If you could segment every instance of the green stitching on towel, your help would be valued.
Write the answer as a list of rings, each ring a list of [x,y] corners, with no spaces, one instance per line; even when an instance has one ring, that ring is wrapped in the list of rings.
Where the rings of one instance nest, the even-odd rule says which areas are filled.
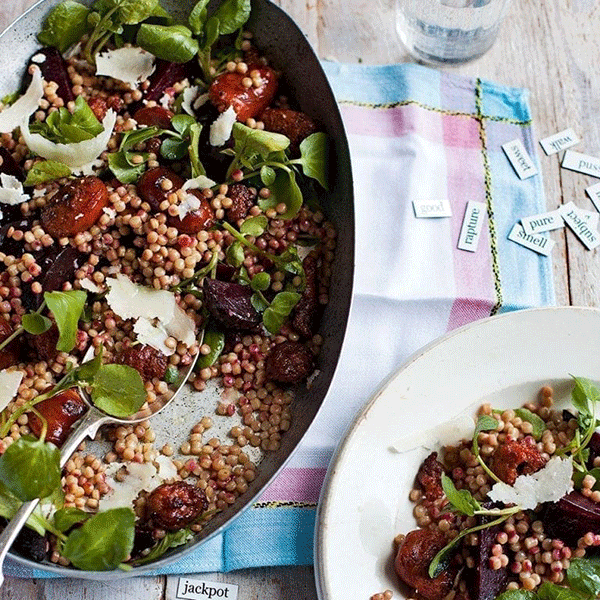
[[[289,501],[285,502],[281,501],[273,501],[269,502],[255,503],[252,508],[282,508],[286,507],[303,508],[316,508],[318,503],[299,502]]]
[[[492,267],[494,278],[494,285],[496,297],[496,302],[490,312],[491,316],[495,315],[503,304],[503,300],[498,253],[497,238],[494,216],[491,182],[491,172],[487,147],[487,140],[485,124],[485,117],[482,112],[482,88],[481,81],[478,77],[476,84],[475,92],[476,98],[476,107],[478,112],[479,132],[482,145],[482,153],[484,170],[485,192],[488,216],[488,227],[490,238],[490,245],[492,260]]]

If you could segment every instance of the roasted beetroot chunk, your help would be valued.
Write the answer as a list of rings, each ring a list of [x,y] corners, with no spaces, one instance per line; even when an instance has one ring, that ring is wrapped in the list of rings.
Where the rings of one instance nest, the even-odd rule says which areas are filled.
[[[40,563],[46,559],[49,548],[49,543],[46,538],[35,531],[27,527],[23,527],[16,538],[11,548],[11,551],[23,557]],[[0,517],[0,528],[3,528],[9,523],[4,517]]]
[[[208,501],[204,492],[199,488],[182,481],[171,484],[164,484],[155,489],[147,498],[146,509],[149,520],[155,525],[169,531],[175,531],[188,525],[203,513],[208,508]]]
[[[7,368],[17,363],[19,354],[19,347],[18,340],[14,340],[1,350],[0,351],[0,370]],[[14,331],[12,326],[10,324],[4,317],[0,317],[0,342],[4,341],[12,335]]]
[[[0,146],[0,173],[16,177],[21,182],[25,180],[25,176],[23,170],[17,163],[8,149]],[[3,206],[3,211],[8,207]]]
[[[395,559],[394,568],[400,580],[415,590],[424,600],[442,600],[452,589],[457,572],[457,568],[451,565],[434,579],[430,578],[428,573],[429,565],[438,552],[446,545],[447,541],[444,535],[438,530],[418,529],[408,533],[399,548]]]
[[[160,101],[166,90],[187,77],[194,70],[195,66],[193,62],[184,64],[174,63],[159,59],[156,63],[156,70],[150,78],[150,84],[146,93],[146,99],[149,101]]]
[[[289,383],[294,384],[299,383],[308,377],[313,369],[313,355],[309,348],[299,342],[285,341],[275,346],[267,358],[266,365],[267,376],[272,379],[281,383]]]
[[[296,332],[306,338],[312,337],[316,331],[319,314],[319,297],[317,266],[317,260],[314,256],[310,255],[303,260],[303,266],[306,277],[306,287],[300,300],[293,311],[292,325]]]
[[[253,292],[249,286],[206,278],[203,285],[204,297],[205,304],[213,317],[227,328],[237,330],[249,330],[257,326],[261,321],[261,316],[252,305],[251,300]]]
[[[47,47],[35,53],[34,57],[44,55],[44,60],[39,63],[37,57],[36,61],[29,64],[35,64],[40,68],[42,75],[46,82],[52,82],[57,83],[58,87],[56,94],[64,101],[65,105],[69,102],[76,100],[72,90],[71,81],[67,71],[67,67],[66,63],[58,49],[51,47]]]
[[[565,496],[555,503],[549,503],[542,512],[541,519],[544,525],[544,530],[548,537],[557,538],[572,546],[576,546],[577,540],[589,532],[600,535],[600,504],[594,502],[577,491],[573,491]]]
[[[432,452],[422,463],[417,474],[417,480],[421,487],[427,500],[433,501],[442,497],[444,493],[441,482],[441,477],[444,471],[442,464],[437,459],[438,455],[437,452]]]
[[[145,381],[150,381],[154,378],[160,379],[164,377],[168,364],[168,359],[163,353],[147,345],[138,345],[124,348],[117,358],[117,363],[129,366],[137,370]]]

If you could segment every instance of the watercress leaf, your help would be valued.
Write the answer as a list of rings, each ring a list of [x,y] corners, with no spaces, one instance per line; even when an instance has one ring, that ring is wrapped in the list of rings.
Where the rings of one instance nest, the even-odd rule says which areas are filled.
[[[487,415],[481,415],[477,421],[473,436],[473,454],[477,455],[479,454],[478,437],[479,433],[486,431],[492,431],[497,429],[498,425],[498,421],[491,416]]]
[[[0,458],[0,482],[21,501],[28,501],[49,496],[60,484],[61,473],[60,464],[60,450],[53,444],[27,436],[23,436],[11,444]]]
[[[91,139],[103,132],[104,128],[83,96],[78,96],[75,102],[75,108],[73,112],[67,111],[60,113],[63,118],[61,124],[65,137],[73,142]]]
[[[96,407],[113,416],[122,418],[131,416],[138,412],[146,400],[146,392],[142,378],[137,370],[125,365],[107,364],[100,367],[92,383],[92,401]]]
[[[588,379],[580,377],[573,377],[575,385],[572,394],[572,398],[573,404],[580,413],[591,414],[592,412],[590,403],[597,403],[600,399],[600,390]]]
[[[47,17],[42,28],[38,36],[38,40],[42,45],[56,47],[61,53],[66,51],[69,47],[80,41],[82,37],[88,29],[88,16],[90,12],[89,8],[78,2],[71,0],[65,0],[51,11]]]
[[[262,313],[268,308],[269,308],[269,304],[266,300],[262,294],[257,292],[251,296],[251,303],[254,308],[257,312]]]
[[[453,556],[462,537],[458,536],[452,540],[443,548],[438,552],[429,565],[428,572],[430,578],[435,578],[446,569],[449,564],[452,557]]]
[[[69,352],[75,347],[79,320],[83,312],[87,296],[86,292],[79,290],[72,290],[64,292],[57,291],[44,293],[44,298],[50,310],[53,314],[59,331],[59,338],[56,348],[62,352]]]
[[[277,313],[269,307],[263,312],[263,323],[268,332],[275,336],[279,332],[285,321],[285,317]]]
[[[131,160],[127,153],[123,151],[111,153],[108,156],[108,163],[110,169],[116,178],[123,184],[135,184],[140,178],[147,168],[147,165],[144,161],[144,163],[132,165]]]
[[[20,91],[15,91],[15,92],[5,95],[0,101],[5,107],[7,107],[15,103],[21,96],[21,95]]]
[[[545,422],[539,416],[524,408],[516,408],[515,411],[516,416],[520,418],[524,421],[528,422],[533,426],[532,432],[532,436],[537,440],[541,439],[543,433],[546,428]]]
[[[146,168],[145,162],[149,159],[149,153],[125,152],[124,155],[126,161],[130,167],[135,168],[141,167]],[[140,163],[138,158],[135,157],[142,157],[143,161]]]
[[[442,473],[441,481],[444,492],[453,508],[458,511],[468,516],[473,516],[475,510],[480,510],[481,506],[477,500],[472,495],[467,489],[457,490],[451,479],[446,475]]]
[[[207,17],[207,7],[210,0],[199,0],[194,7],[189,17],[189,24],[192,31],[195,35],[199,35],[202,33]]]
[[[82,527],[72,531],[64,545],[62,553],[68,559],[77,567],[84,570],[103,571],[113,570],[128,557],[133,547],[135,516],[131,508],[118,508],[102,512],[97,514],[85,522]]]
[[[255,291],[265,291],[270,288],[271,282],[271,278],[269,274],[265,272],[262,272],[257,274],[252,278],[251,283],[251,288]]]
[[[221,34],[225,35],[234,33],[246,23],[250,15],[251,9],[251,0],[225,0],[216,11],[214,16],[219,20],[220,24],[219,28]]]
[[[285,150],[290,146],[290,140],[285,135],[258,129],[253,129],[236,121],[233,127],[232,133],[235,140],[240,142],[244,148],[258,154],[263,158],[267,158],[271,153]]]
[[[142,24],[137,35],[137,45],[156,56],[157,58],[177,63],[185,63],[189,61],[197,55],[199,51],[199,46],[198,41],[191,37],[191,31],[183,26],[166,26],[160,25]]]
[[[268,187],[274,183],[276,177],[276,173],[274,169],[266,165],[261,168],[260,175],[263,184]]]
[[[249,235],[255,237],[262,235],[266,229],[268,224],[268,220],[265,216],[259,215],[261,216],[253,217],[249,218],[244,221],[240,228],[240,232],[245,235]]]
[[[164,381],[168,384],[173,384],[178,381],[180,376],[178,368],[174,365],[170,365],[166,370],[164,377]]]
[[[328,190],[327,172],[329,148],[328,137],[325,133],[318,132],[309,136],[301,142],[300,147],[301,156],[300,161],[303,171],[305,175],[318,181],[321,186],[326,190]]]
[[[34,163],[32,168],[28,171],[24,186],[33,186],[66,177],[71,176],[71,169],[66,165],[60,162],[49,160]]]
[[[168,532],[151,550],[147,555],[142,558],[135,561],[135,565],[142,565],[153,561],[165,554],[169,549],[183,545],[189,541],[194,535],[188,527],[175,532]]]
[[[496,600],[537,600],[538,596],[534,592],[527,590],[521,589],[516,590],[509,590],[503,593],[496,597]]]
[[[22,316],[21,324],[25,331],[34,335],[39,335],[49,330],[52,326],[52,321],[49,319],[37,313],[28,313]]]
[[[274,183],[270,187],[270,194],[268,198],[262,198],[258,201],[260,207],[264,212],[270,208],[274,208],[281,203],[285,204],[287,208],[285,212],[278,217],[284,220],[289,220],[296,216],[302,206],[303,200],[302,193],[296,181],[294,172],[282,170],[278,170]]]
[[[200,159],[200,137],[202,130],[202,125],[198,123],[194,123],[190,128],[190,144],[188,149],[189,153],[192,170],[192,179],[201,176],[206,176],[206,170]]]
[[[218,17],[213,16],[206,21],[205,32],[205,37],[203,46],[204,52],[209,52],[211,48],[218,38],[220,31],[220,22]]]
[[[104,348],[100,345],[100,350],[93,359],[87,361],[77,368],[74,374],[76,381],[81,382],[85,382],[92,383],[102,365],[102,360]]]
[[[124,133],[121,141],[120,150],[125,151],[132,149],[139,144],[162,134],[162,130],[154,126],[144,128],[127,132]]]
[[[188,143],[184,140],[168,138],[162,142],[161,149],[161,155],[168,160],[180,160],[184,158],[188,151]]]
[[[203,344],[210,346],[210,351],[207,355],[202,355],[198,358],[197,369],[201,369],[209,367],[215,364],[225,345],[225,334],[221,332],[213,330],[207,330],[204,335]]]
[[[294,292],[281,292],[276,295],[271,304],[264,312],[263,317],[263,323],[268,332],[274,335],[278,333],[286,319],[289,315],[300,299],[301,295]]]
[[[108,0],[108,4],[114,6],[118,6],[118,19],[123,24],[130,25],[134,25],[146,20],[155,13],[159,5],[159,0]]]
[[[539,600],[590,600],[589,597],[581,594],[575,590],[563,587],[550,582],[545,582],[537,589],[537,596]]]
[[[53,518],[54,520],[54,525],[60,532],[65,532],[72,528],[75,525],[84,522],[92,516],[91,514],[74,507],[66,507],[56,511]]]
[[[175,130],[183,136],[189,136],[191,126],[195,124],[196,120],[191,115],[183,114],[178,114],[173,117],[172,121],[172,125]]]
[[[574,589],[586,595],[597,597],[600,593],[600,558],[596,557],[591,557],[587,558],[578,558],[572,559],[567,570],[567,576],[570,586]]]
[[[227,262],[232,266],[237,268],[241,266],[245,258],[244,251],[242,244],[238,240],[232,244],[228,247],[226,254]]]

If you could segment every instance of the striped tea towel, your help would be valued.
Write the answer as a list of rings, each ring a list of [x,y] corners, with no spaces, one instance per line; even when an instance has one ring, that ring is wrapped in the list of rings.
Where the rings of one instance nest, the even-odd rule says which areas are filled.
[[[469,79],[410,64],[375,67],[327,63],[323,64],[340,104],[349,137],[355,182],[357,234],[355,294],[348,332],[338,371],[320,414],[293,459],[257,503],[221,534],[159,573],[179,574],[233,570],[257,566],[311,564],[316,505],[328,462],[350,421],[378,387],[411,353],[452,329],[498,312],[554,304],[551,261],[506,239],[516,220],[546,210],[541,175],[520,181],[501,150],[502,143],[520,138],[538,166],[526,91],[479,80]],[[486,204],[487,214],[476,253],[456,249],[465,208],[470,199]],[[450,218],[416,219],[411,201],[448,199],[453,213]],[[9,574],[30,577],[48,576],[41,571],[29,571],[12,564]]]

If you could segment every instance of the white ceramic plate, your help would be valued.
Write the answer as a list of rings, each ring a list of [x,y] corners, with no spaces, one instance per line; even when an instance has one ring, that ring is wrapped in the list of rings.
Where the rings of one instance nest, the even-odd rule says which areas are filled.
[[[389,589],[394,590],[394,598],[406,598],[393,571],[393,538],[416,527],[408,495],[420,463],[432,451],[421,447],[400,454],[392,448],[404,436],[429,429],[462,413],[473,414],[481,402],[490,402],[498,408],[516,407],[536,399],[539,389],[546,383],[555,386],[555,399],[566,404],[572,387],[569,373],[600,381],[600,310],[564,307],[528,310],[503,315],[474,323],[452,332],[419,351],[375,395],[354,422],[331,464],[321,498],[315,542],[317,586],[320,600],[368,600],[371,595]],[[431,434],[422,436],[430,449],[436,443]]]

